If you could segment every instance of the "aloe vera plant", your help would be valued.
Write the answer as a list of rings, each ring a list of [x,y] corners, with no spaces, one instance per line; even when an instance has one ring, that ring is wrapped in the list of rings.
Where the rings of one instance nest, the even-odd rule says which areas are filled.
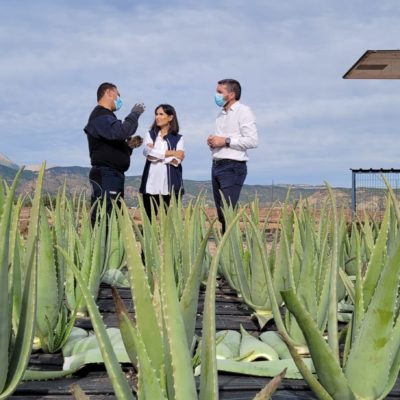
[[[166,217],[164,227],[165,231],[162,243],[162,258],[163,265],[159,267],[160,275],[154,281],[154,293],[152,293],[136,242],[132,225],[126,206],[123,204],[122,211],[118,211],[121,230],[123,237],[136,312],[136,324],[134,325],[128,318],[122,307],[118,306],[121,323],[121,332],[129,354],[134,364],[139,363],[139,398],[164,399],[197,399],[195,381],[191,370],[190,347],[187,340],[188,334],[194,326],[191,321],[195,315],[185,319],[185,307],[189,310],[193,308],[191,304],[181,307],[173,268],[174,263],[171,238],[173,234],[171,217]],[[93,299],[85,286],[82,275],[66,252],[60,248],[60,250],[72,269],[80,286],[91,316],[102,354],[118,397],[122,399],[131,398],[129,390],[122,380],[116,357],[113,351]],[[200,276],[198,272],[207,243],[207,236],[202,242],[190,271],[187,283],[198,290]],[[189,329],[185,328],[185,323],[189,320]]]
[[[4,197],[0,226],[0,308],[2,319],[0,326],[0,362],[1,366],[0,373],[0,399],[4,399],[11,395],[22,378],[31,353],[35,324],[35,320],[37,285],[37,267],[35,261],[40,202],[44,170],[44,163],[38,175],[30,220],[25,257],[22,263],[24,280],[22,286],[22,298],[19,309],[14,309],[12,299],[14,295],[12,286],[9,280],[9,242],[12,211],[15,189],[22,169],[18,172],[10,189]],[[13,328],[13,313],[20,313],[16,319],[17,323]]]
[[[129,358],[139,371],[138,392],[139,399],[197,399],[197,394],[191,364],[191,345],[194,333],[194,323],[197,311],[197,297],[192,293],[199,290],[205,251],[209,234],[212,229],[212,225],[199,244],[191,264],[183,292],[180,297],[174,268],[176,261],[173,253],[174,245],[174,217],[171,213],[163,215],[163,234],[159,243],[161,264],[157,268],[158,274],[154,273],[151,287],[147,269],[143,264],[140,249],[140,237],[134,227],[124,202],[121,210],[117,210],[119,223],[124,244],[127,264],[135,308],[135,322],[131,321],[120,299],[115,294],[121,332]],[[215,278],[222,249],[229,236],[229,231],[237,221],[233,221],[221,242],[213,261],[208,279],[203,324],[203,352],[201,385],[199,399],[209,400],[218,399],[217,371],[215,355]],[[74,261],[64,249],[58,248],[73,272],[80,287],[89,311],[102,355],[118,398],[125,399],[133,398],[130,389],[123,380],[117,359],[94,301]],[[258,395],[257,399],[267,399],[274,388],[267,387]],[[189,294],[195,299],[190,301]]]
[[[125,317],[121,317],[121,331],[123,335],[124,341],[134,340],[136,351],[131,362],[135,362],[136,353],[146,357],[145,364],[149,370],[153,370],[154,382],[159,382],[157,391],[172,399],[196,398],[196,390],[191,365],[190,349],[194,333],[194,325],[197,309],[197,300],[193,307],[191,303],[180,304],[174,268],[174,256],[172,251],[173,239],[173,218],[171,214],[167,215],[163,223],[164,230],[160,244],[161,248],[160,255],[161,264],[153,275],[153,288],[150,286],[146,269],[142,262],[131,220],[124,203],[119,218],[122,229],[129,273],[136,314],[136,324],[134,325]],[[199,291],[199,277],[198,273],[207,242],[207,236],[201,244],[195,263],[191,268],[187,283],[191,286],[191,296],[195,295],[193,289]],[[145,393],[148,389],[146,380],[140,378],[139,386]]]
[[[398,233],[398,208],[392,197],[393,207],[388,206],[364,277],[361,272],[361,258],[360,241],[356,231],[356,282],[354,290],[355,302],[353,316],[347,336],[345,352],[341,365],[337,352],[338,347],[335,312],[337,300],[335,291],[331,280],[330,295],[330,312],[328,324],[332,329],[328,330],[328,344],[324,339],[311,317],[301,304],[293,288],[282,293],[287,306],[295,316],[306,338],[319,380],[329,394],[331,399],[383,399],[389,393],[397,378],[400,368],[400,325],[398,304],[399,298],[400,258],[400,237]],[[391,250],[388,254],[388,237],[395,238],[395,243],[390,246]],[[389,233],[391,227],[396,227],[397,232],[394,236]],[[337,266],[332,266],[332,277],[337,274]],[[393,218],[397,219],[397,224],[389,223]],[[369,364],[372,368],[364,368]],[[396,216],[390,210],[395,210]]]
[[[114,351],[101,316],[93,297],[81,273],[73,261],[64,249],[59,248],[60,252],[65,258],[69,266],[72,270],[75,276],[88,310],[99,345],[102,356],[110,379],[118,399],[125,400],[131,400],[135,398],[124,375]]]
[[[65,305],[65,294],[64,283],[59,281],[65,276],[65,272],[61,270],[64,265],[57,265],[54,257],[56,249],[54,245],[52,232],[44,206],[40,206],[40,219],[38,241],[38,294],[36,323],[37,343],[36,347],[41,349],[46,352],[54,353],[61,349],[68,337],[73,327],[75,320],[75,311],[70,312]]]
[[[51,211],[51,218],[54,222],[54,236],[55,258],[58,274],[59,293],[65,291],[66,304],[71,314],[77,310],[78,316],[86,316],[86,307],[82,300],[81,290],[72,271],[63,257],[62,250],[66,251],[82,273],[82,276],[94,298],[97,298],[99,286],[106,269],[107,248],[107,216],[105,208],[105,201],[97,210],[97,219],[93,229],[90,222],[90,216],[85,204],[85,200],[82,196],[72,201],[67,197],[65,187],[59,191],[55,206]],[[80,216],[76,215],[75,208],[81,212]]]
[[[220,268],[220,272],[232,287],[237,290],[246,304],[254,310],[257,319],[261,328],[273,317],[270,300],[266,286],[265,274],[263,270],[264,267],[261,261],[260,249],[256,243],[253,231],[250,227],[246,218],[242,218],[232,229],[229,240],[221,255]],[[283,275],[283,262],[276,262],[272,254],[268,254],[268,266],[273,274],[274,285],[282,285]],[[256,199],[248,207],[250,218],[258,227],[259,221],[259,203]],[[224,212],[225,218],[228,223],[235,218],[236,212],[225,201]],[[262,238],[264,251],[267,252],[267,240],[264,226],[260,230],[260,234]],[[214,231],[217,243],[221,240],[218,232]],[[268,223],[268,215],[265,222]]]
[[[55,204],[50,201],[50,210],[41,205],[38,244],[38,282],[39,288],[38,295],[35,348],[47,352],[54,353],[61,349],[68,337],[73,327],[79,307],[81,312],[85,311],[82,301],[82,296],[74,275],[63,257],[61,249],[67,252],[70,258],[76,261],[79,267],[83,270],[84,276],[94,296],[97,296],[101,273],[97,266],[102,264],[104,253],[102,247],[104,243],[104,218],[99,217],[100,223],[96,227],[92,236],[88,213],[84,204],[84,197],[69,199],[66,193],[66,184],[58,192]],[[76,207],[81,212],[81,216],[75,213]]]
[[[181,197],[171,199],[171,203],[168,209],[168,218],[172,219],[172,225],[171,240],[173,241],[174,253],[174,273],[176,280],[178,289],[179,297],[183,295],[187,281],[189,278],[191,268],[197,255],[197,251],[200,244],[208,233],[206,214],[204,210],[204,196],[200,196],[193,202],[189,202],[185,210],[183,207]],[[141,245],[142,253],[151,289],[153,287],[152,276],[159,273],[159,267],[161,264],[160,252],[158,250],[164,233],[164,226],[166,222],[166,210],[161,201],[158,213],[158,221],[152,223],[145,211],[141,197],[139,195],[138,199],[142,222],[141,229],[134,220],[132,221],[136,236]],[[208,248],[206,248],[200,265],[202,278],[206,274],[210,261],[210,257]]]

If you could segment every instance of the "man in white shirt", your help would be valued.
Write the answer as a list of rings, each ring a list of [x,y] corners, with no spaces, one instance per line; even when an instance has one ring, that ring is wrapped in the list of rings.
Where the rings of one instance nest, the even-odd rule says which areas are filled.
[[[248,159],[247,150],[258,147],[258,137],[254,114],[252,112],[250,108],[239,101],[241,96],[241,87],[239,82],[233,79],[226,79],[218,81],[215,97],[215,103],[223,109],[218,115],[216,121],[215,134],[208,137],[207,143],[212,153],[212,183],[214,199],[217,211],[218,218],[222,225],[222,232],[225,232],[225,221],[222,209],[223,205],[221,193],[227,202],[235,207],[238,201],[247,173],[247,167],[246,163]]]

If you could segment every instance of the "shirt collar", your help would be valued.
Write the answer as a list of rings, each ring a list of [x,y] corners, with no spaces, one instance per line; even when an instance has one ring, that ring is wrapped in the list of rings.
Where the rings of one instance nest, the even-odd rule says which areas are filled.
[[[222,109],[222,113],[226,114],[230,111],[235,111],[239,106],[240,102],[238,101],[237,101],[231,105],[228,109],[229,110]]]

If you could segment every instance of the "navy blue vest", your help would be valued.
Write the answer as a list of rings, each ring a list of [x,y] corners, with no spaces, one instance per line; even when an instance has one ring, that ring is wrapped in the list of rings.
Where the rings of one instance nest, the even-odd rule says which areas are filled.
[[[168,189],[171,194],[173,189],[176,194],[180,193],[182,196],[184,193],[182,174],[182,165],[181,163],[176,167],[170,164],[166,164],[167,169],[168,183]],[[176,150],[176,147],[182,135],[169,133],[163,138],[167,142],[168,150]],[[146,186],[151,162],[147,160],[146,161],[139,190],[142,194],[146,193]],[[158,131],[153,130],[149,132],[151,138],[155,143],[158,133]]]

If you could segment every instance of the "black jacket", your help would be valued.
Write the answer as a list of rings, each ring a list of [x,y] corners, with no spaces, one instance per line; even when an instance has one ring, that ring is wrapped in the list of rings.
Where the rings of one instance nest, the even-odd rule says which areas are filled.
[[[89,152],[92,166],[106,166],[117,170],[123,173],[130,167],[130,156],[132,152],[125,140],[136,132],[138,125],[138,119],[140,115],[136,113],[131,113],[125,118],[124,122],[118,119],[112,111],[108,109],[98,105],[94,109],[90,115],[88,122],[84,130],[87,136],[89,148]]]

